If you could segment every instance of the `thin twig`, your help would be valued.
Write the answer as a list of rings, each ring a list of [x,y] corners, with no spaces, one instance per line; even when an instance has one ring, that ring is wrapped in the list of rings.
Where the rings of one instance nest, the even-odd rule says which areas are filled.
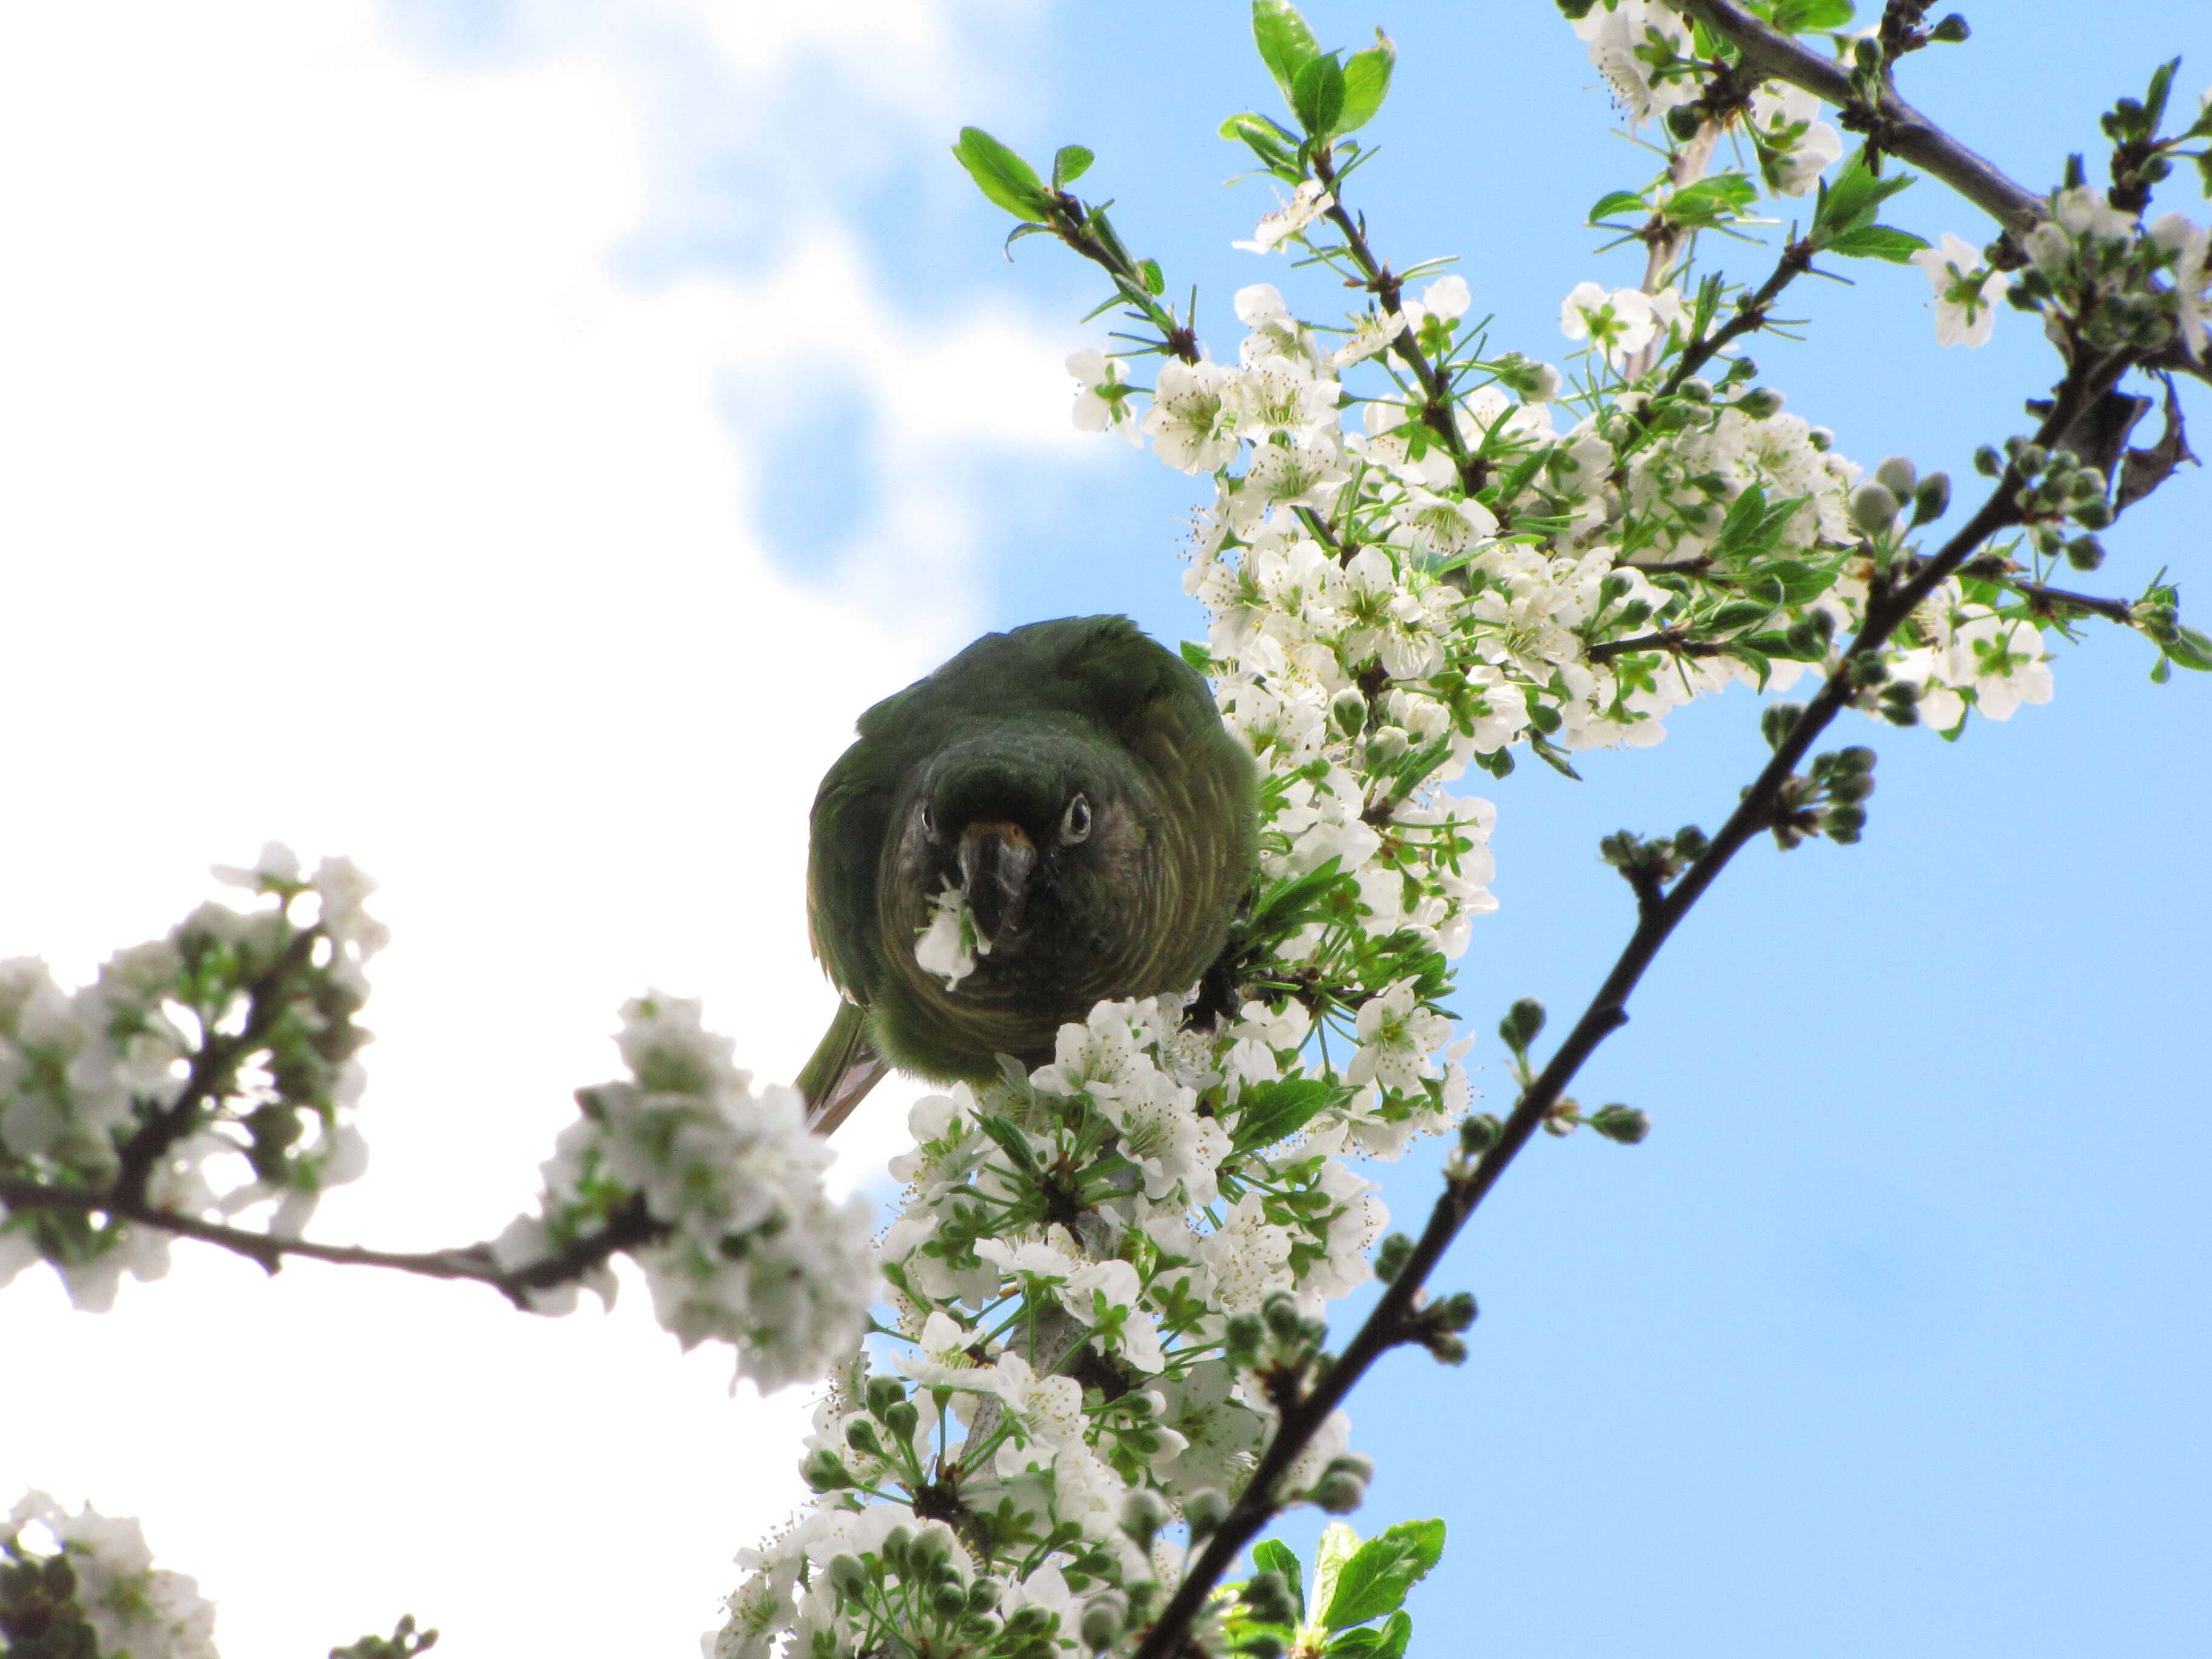
[[[1810,269],[1814,252],[1807,240],[1793,238],[1785,246],[1773,272],[1757,291],[1741,300],[1729,321],[1710,336],[1689,343],[1660,390],[1660,396],[1673,395],[1705,365],[1737,339],[1765,325],[1774,301],[1789,283]]]
[[[1340,1355],[1321,1372],[1310,1394],[1287,1409],[1236,1503],[1138,1647],[1133,1659],[1168,1659],[1183,1650],[1189,1624],[1245,1547],[1281,1509],[1277,1488],[1318,1430],[1383,1352],[1409,1340],[1426,1279],[1488,1192],[1553,1109],[1582,1065],[1611,1033],[1627,1022],[1626,1003],[1666,940],[1744,844],[1768,828],[1801,760],[1853,696],[1855,665],[1875,653],[1935,586],[1965,564],[1990,536],[2020,521],[2021,477],[2009,465],[1981,508],[1913,578],[1893,588],[1879,582],[1869,590],[1863,624],[1830,675],[1707,848],[1656,905],[1639,904],[1639,921],[1610,973],[1548,1063],[1525,1090],[1495,1144],[1469,1173],[1447,1176],[1446,1187],[1407,1261]],[[2079,365],[2063,384],[2037,439],[2046,445],[2129,366],[2122,356]]]
[[[44,1209],[100,1213],[205,1242],[246,1257],[273,1274],[290,1255],[340,1265],[380,1267],[439,1279],[476,1281],[492,1286],[520,1308],[529,1307],[527,1293],[578,1279],[617,1252],[657,1242],[669,1229],[651,1217],[641,1194],[612,1216],[605,1228],[537,1262],[510,1269],[500,1266],[489,1243],[421,1253],[391,1252],[356,1246],[324,1244],[214,1223],[125,1196],[117,1187],[89,1189],[60,1187],[17,1177],[0,1176],[0,1204],[16,1212]]]
[[[1454,418],[1449,386],[1419,346],[1410,325],[1400,330],[1390,343],[1390,351],[1407,365],[1423,392],[1420,416],[1455,462],[1464,490],[1472,496],[1484,483],[1482,464],[1470,454]],[[1313,156],[1313,176],[1326,187],[1332,204],[1325,215],[1345,237],[1346,250],[1388,315],[1402,318],[1402,282],[1375,257],[1361,225],[1340,201],[1340,176],[1334,170],[1327,144],[1318,146]]]
[[[203,1032],[203,1045],[192,1059],[185,1084],[175,1101],[146,1118],[120,1150],[113,1191],[120,1200],[142,1203],[155,1168],[169,1149],[198,1128],[200,1111],[210,1098],[225,1093],[234,1069],[266,1036],[291,1003],[286,981],[307,966],[324,933],[319,927],[303,929],[270,967],[247,988],[250,1013],[243,1029],[230,1036]]]

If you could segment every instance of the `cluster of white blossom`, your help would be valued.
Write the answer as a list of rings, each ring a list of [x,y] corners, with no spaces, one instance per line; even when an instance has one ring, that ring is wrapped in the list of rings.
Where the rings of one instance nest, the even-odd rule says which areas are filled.
[[[859,1341],[877,1291],[868,1203],[856,1195],[840,1206],[827,1196],[823,1177],[835,1154],[806,1128],[804,1101],[788,1087],[751,1088],[750,1074],[732,1065],[732,1042],[702,1028],[699,1002],[650,994],[625,1006],[617,1043],[632,1077],[579,1091],[583,1116],[559,1137],[555,1156],[542,1166],[546,1188],[539,1215],[518,1217],[493,1244],[502,1267],[522,1270],[602,1233],[633,1206],[641,1206],[650,1240],[625,1246],[645,1273],[659,1321],[688,1347],[714,1339],[736,1346],[738,1372],[766,1390],[822,1376]],[[586,1273],[534,1294],[532,1305],[543,1313],[567,1313],[575,1304],[579,1282],[611,1301],[616,1282],[603,1261]]]
[[[297,1237],[326,1188],[356,1179],[366,1169],[367,1145],[351,1120],[365,1078],[354,1052],[368,1037],[352,1021],[367,993],[365,964],[386,941],[386,929],[362,908],[374,885],[346,858],[325,859],[310,878],[288,848],[270,842],[252,870],[217,868],[217,878],[255,891],[265,902],[249,910],[204,903],[163,938],[116,953],[91,983],[70,993],[34,957],[0,962],[0,1172],[82,1190],[101,1190],[118,1177],[126,1146],[145,1135],[141,1204],[198,1219],[228,1219],[264,1204],[275,1206],[265,1225],[275,1237]],[[151,1225],[58,1210],[0,1209],[0,1284],[42,1256],[54,1266],[78,1307],[107,1309],[124,1272],[149,1280],[167,1272],[170,1234]]]
[[[137,1520],[103,1516],[88,1505],[74,1516],[45,1492],[33,1491],[14,1506],[0,1540],[9,1557],[40,1567],[41,1613],[50,1616],[54,1603],[76,1613],[97,1641],[99,1653],[137,1659],[217,1659],[212,1636],[216,1608],[199,1595],[193,1577],[152,1566],[152,1558]],[[46,1534],[52,1547],[42,1549],[25,1533],[34,1528]],[[49,1565],[58,1560],[66,1566],[58,1576]],[[40,1651],[76,1651],[57,1644]]]
[[[903,1343],[882,1358],[854,1358],[818,1410],[801,1465],[820,1500],[779,1539],[746,1559],[753,1570],[709,1656],[859,1651],[895,1584],[861,1585],[839,1559],[865,1556],[894,1530],[939,1528],[963,1580],[1027,1555],[1038,1567],[975,1599],[964,1614],[1057,1642],[1073,1639],[1083,1597],[1174,1576],[1176,1549],[1126,1525],[1134,1493],[1178,1507],[1234,1490],[1249,1471],[1276,1417],[1260,1379],[1224,1351],[1228,1322],[1279,1298],[1311,1313],[1370,1278],[1367,1255],[1388,1218],[1372,1185],[1330,1154],[1363,1139],[1394,1153],[1414,1126],[1380,1123],[1357,1097],[1396,1087],[1436,1103],[1420,1127],[1442,1127],[1466,1106],[1464,1073],[1430,1060],[1445,1023],[1407,991],[1370,1002],[1356,1070],[1340,1082],[1304,1054],[1311,1024],[1300,1006],[1253,1003],[1213,1033],[1186,1030],[1181,998],[1108,1002],[1060,1033],[1054,1062],[978,1090],[962,1085],[918,1102],[910,1116],[917,1146],[891,1166],[909,1192],[880,1249]],[[1345,1452],[1350,1424],[1339,1415],[1288,1477],[1291,1492],[1310,1489]]]

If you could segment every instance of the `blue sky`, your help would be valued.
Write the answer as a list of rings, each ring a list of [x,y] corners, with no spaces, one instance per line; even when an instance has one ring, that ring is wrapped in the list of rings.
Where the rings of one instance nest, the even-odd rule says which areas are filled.
[[[324,12],[247,3],[184,29],[148,3],[116,37],[56,16],[9,21],[6,192],[28,250],[0,281],[15,375],[0,416],[23,468],[0,532],[50,553],[21,576],[19,603],[80,624],[18,641],[6,693],[43,711],[17,758],[73,808],[11,824],[0,954],[39,950],[79,970],[198,901],[200,869],[279,834],[379,872],[399,939],[379,971],[368,1128],[377,1173],[325,1209],[327,1236],[431,1245],[494,1231],[523,1203],[574,1084],[605,1074],[613,1006],[647,981],[698,994],[769,1077],[797,1064],[829,1006],[805,959],[795,894],[804,801],[855,712],[987,626],[1121,609],[1168,638],[1198,633],[1172,555],[1193,486],[1147,456],[1068,433],[1059,356],[1101,337],[1089,276],[1035,240],[1001,258],[1004,228],[945,151],[968,120],[1037,155],[1081,141],[1130,240],[1200,293],[1201,331],[1227,349],[1233,289],[1286,270],[1232,249],[1265,201],[1213,128],[1270,96],[1235,4],[777,5],[337,0]],[[2206,1209],[2207,683],[2148,686],[2139,641],[2097,634],[2058,662],[2057,701],[1961,739],[1866,728],[1882,760],[1864,843],[1749,851],[1674,943],[1580,1092],[1652,1113],[1645,1145],[1537,1144],[1443,1268],[1484,1306],[1463,1369],[1397,1358],[1354,1402],[1355,1441],[1382,1466],[1360,1524],[1442,1514],[1452,1541],[1414,1604],[1422,1650],[1509,1656],[2197,1654],[2209,1650]],[[476,1651],[687,1651],[741,1547],[788,1507],[794,1400],[726,1401],[720,1362],[678,1361],[638,1304],[546,1326],[429,1287],[180,1261],[94,1322],[27,1277],[0,1302],[42,1370],[3,1385],[0,1470],[146,1520],[157,1550],[218,1597],[231,1659],[315,1650],[411,1607]],[[1397,261],[1455,252],[1500,343],[1556,357],[1558,301],[1577,281],[1634,276],[1574,224],[1603,191],[1639,179],[1577,42],[1545,3],[1312,7],[1330,45],[1388,27],[1402,55],[1361,202]],[[1657,750],[1589,756],[1580,786],[1529,766],[1497,786],[1499,913],[1478,925],[1456,1002],[1482,1040],[1515,996],[1578,1007],[1627,930],[1628,894],[1595,857],[1600,835],[1718,820],[1762,752],[1749,699],[1686,710]],[[1755,348],[1770,380],[1864,464],[1897,452],[1954,474],[2052,378],[2045,348],[2015,313],[1983,352],[1939,351],[1918,273],[1885,268],[1806,291],[1812,338]],[[2046,185],[2105,106],[2178,51],[2191,94],[2212,82],[2212,32],[2198,7],[1990,7],[1971,44],[1914,59],[1909,93],[2023,183]],[[175,719],[166,652],[238,637],[240,591],[284,595],[289,632],[335,671],[229,769],[185,742],[113,743]],[[181,1419],[217,1425],[249,1376],[305,1455],[240,1492],[218,1442],[146,1421],[138,1378],[158,1352]],[[2164,564],[2196,592],[2208,486],[2192,471],[2125,520],[2100,583],[2131,593]],[[1973,210],[1923,183],[1889,216],[1923,235],[1987,234]],[[339,1400],[348,1358],[365,1341],[439,1356]],[[1401,1219],[1426,1209],[1436,1158],[1419,1150],[1384,1177]],[[635,1592],[605,1608],[573,1593],[575,1540]],[[891,1110],[854,1172],[896,1149]]]

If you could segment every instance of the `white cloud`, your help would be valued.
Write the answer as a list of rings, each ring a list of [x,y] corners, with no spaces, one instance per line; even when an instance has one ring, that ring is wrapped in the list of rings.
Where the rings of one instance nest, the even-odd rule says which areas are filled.
[[[109,949],[159,932],[206,891],[205,864],[247,859],[267,836],[353,855],[386,884],[380,910],[396,929],[371,1007],[370,1177],[327,1204],[318,1232],[406,1248],[486,1235],[526,1205],[574,1086],[609,1074],[616,1006],[648,983],[695,994],[767,1076],[793,1071],[832,1006],[805,950],[799,884],[811,790],[860,707],[928,666],[975,629],[969,554],[979,515],[961,464],[980,445],[1059,459],[1069,442],[1060,343],[1002,314],[915,319],[852,228],[817,207],[741,279],[696,275],[649,293],[611,276],[609,255],[674,187],[653,173],[657,59],[601,18],[519,64],[432,64],[393,43],[367,3],[129,3],[0,13],[0,204],[12,246],[0,272],[0,544],[8,562],[0,693],[9,711],[0,954],[42,951],[79,976]],[[246,1265],[181,1248],[171,1282],[127,1289],[114,1316],[74,1316],[42,1271],[0,1296],[13,1364],[0,1405],[0,1475],[143,1519],[164,1565],[200,1577],[228,1659],[316,1651],[412,1611],[478,1652],[684,1652],[736,1576],[727,1558],[788,1506],[797,1397],[729,1402],[720,1359],[679,1357],[635,1296],[611,1317],[527,1322],[477,1290],[295,1267],[269,1285]],[[787,582],[764,546],[756,505],[780,386],[811,374],[858,388],[871,435],[849,473],[871,505],[847,549],[854,586],[836,596]],[[769,5],[710,14],[743,72],[768,77],[794,52],[830,64],[872,143],[916,143],[881,91],[884,28],[943,45],[935,9],[901,3],[878,16]],[[886,1088],[854,1127],[858,1166],[897,1134],[909,1090]],[[656,27],[691,27],[705,8],[672,7]]]

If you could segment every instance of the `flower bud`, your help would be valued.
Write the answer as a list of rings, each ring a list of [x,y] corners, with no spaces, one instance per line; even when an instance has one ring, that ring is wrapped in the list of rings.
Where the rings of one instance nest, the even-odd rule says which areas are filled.
[[[1701,128],[1702,118],[1693,106],[1680,105],[1668,110],[1666,116],[1666,124],[1670,135],[1677,140],[1686,143],[1696,138]]]
[[[1760,712],[1760,732],[1771,747],[1778,749],[1787,740],[1804,711],[1803,706],[1794,702],[1780,701],[1768,705]]]
[[[882,1414],[883,1421],[894,1437],[900,1442],[910,1442],[919,1425],[919,1414],[916,1407],[910,1401],[902,1400],[889,1407]]]
[[[880,1456],[884,1451],[874,1425],[865,1418],[856,1415],[846,1423],[845,1437],[850,1448],[865,1455]]]
[[[1127,1609],[1127,1598],[1116,1591],[1108,1590],[1091,1598],[1085,1606],[1079,1627],[1082,1644],[1095,1651],[1107,1648],[1121,1635],[1126,1622]]]
[[[1766,420],[1783,408],[1784,400],[1781,393],[1769,388],[1759,388],[1747,393],[1736,401],[1735,407],[1748,418],[1756,421]]]
[[[1494,1115],[1480,1112],[1462,1120],[1459,1126],[1459,1139],[1462,1152],[1470,1158],[1479,1157],[1497,1145],[1502,1133],[1502,1123]]]
[[[800,1470],[802,1478],[811,1489],[818,1493],[842,1489],[854,1484],[851,1474],[833,1448],[817,1448],[803,1461]]]
[[[1913,524],[1917,526],[1940,519],[1948,510],[1950,501],[1950,482],[1947,474],[1938,471],[1922,480],[1913,495]]]
[[[998,1578],[987,1576],[976,1578],[968,1588],[967,1601],[969,1610],[975,1613],[988,1613],[995,1609],[1003,1593],[1003,1586]]]
[[[1149,1549],[1153,1537],[1171,1516],[1169,1506],[1158,1493],[1147,1487],[1133,1487],[1123,1502],[1121,1520],[1121,1529],[1142,1549]]]
[[[1943,17],[1929,30],[1929,38],[1930,41],[1948,44],[1963,43],[1970,38],[1971,30],[1967,21],[1961,14],[1951,13]]]
[[[2065,546],[2065,555],[2069,566],[2077,570],[2087,572],[2094,570],[2100,567],[2105,559],[2105,550],[2098,538],[2093,535],[2082,535],[2069,541]]]
[[[866,1407],[872,1414],[880,1417],[891,1405],[907,1400],[907,1390],[899,1379],[887,1375],[876,1375],[869,1379],[865,1393]]]
[[[1983,476],[1994,478],[2001,475],[2004,467],[2004,460],[1996,449],[1984,443],[1974,451],[1973,465],[1977,472]]]
[[[1545,1023],[1546,1014],[1542,1003],[1533,998],[1522,998],[1514,1003],[1500,1024],[1499,1035],[1509,1048],[1516,1053],[1524,1051],[1540,1035]]]
[[[830,1584],[836,1595],[848,1600],[856,1600],[865,1594],[869,1580],[866,1567],[857,1557],[850,1553],[841,1553],[833,1557],[828,1570]]]
[[[1455,1365],[1464,1364],[1468,1351],[1467,1343],[1456,1334],[1438,1333],[1430,1335],[1425,1345],[1429,1351],[1439,1363]]]
[[[2116,515],[2110,503],[2101,496],[2094,496],[2075,507],[2071,516],[2086,528],[2094,531],[2109,527]]]
[[[1881,535],[1888,530],[1896,518],[1899,505],[1897,496],[1881,483],[1870,483],[1859,487],[1850,497],[1850,516],[1853,524],[1868,535]]]
[[[1364,1499],[1366,1482],[1347,1472],[1334,1471],[1324,1475],[1311,1491],[1311,1500],[1325,1512],[1334,1515],[1348,1514],[1359,1508]]]
[[[1404,1269],[1413,1250],[1413,1241],[1403,1232],[1392,1232],[1385,1237],[1376,1249],[1373,1261],[1373,1270],[1377,1279],[1386,1283],[1394,1282]]]
[[[1856,68],[1863,72],[1871,73],[1880,70],[1883,62],[1883,49],[1878,41],[1870,38],[1862,37],[1855,41],[1853,46],[1853,57]]]
[[[1217,1531],[1230,1514],[1230,1502],[1219,1490],[1209,1487],[1189,1493],[1183,1500],[1182,1510],[1194,1540]]]
[[[1685,380],[1679,389],[1679,395],[1698,404],[1709,404],[1713,400],[1714,390],[1712,384],[1703,377],[1692,376]]]
[[[1004,1628],[1006,1635],[1018,1641],[1042,1636],[1054,1620],[1054,1614],[1033,1602],[1014,1610],[1006,1620]]]
[[[1875,480],[1900,500],[1910,497],[1914,492],[1917,480],[1917,468],[1910,459],[1902,455],[1886,458],[1875,470]]]
[[[1361,692],[1355,688],[1347,688],[1335,695],[1331,704],[1331,719],[1337,730],[1346,738],[1356,737],[1364,726],[1368,713],[1368,703]]]
[[[932,1608],[941,1620],[951,1620],[964,1614],[968,1605],[968,1593],[965,1585],[955,1582],[940,1583],[931,1595]]]
[[[1621,1103],[1612,1103],[1602,1107],[1586,1119],[1590,1127],[1607,1139],[1624,1145],[1638,1144],[1648,1135],[1651,1123],[1647,1114]]]

